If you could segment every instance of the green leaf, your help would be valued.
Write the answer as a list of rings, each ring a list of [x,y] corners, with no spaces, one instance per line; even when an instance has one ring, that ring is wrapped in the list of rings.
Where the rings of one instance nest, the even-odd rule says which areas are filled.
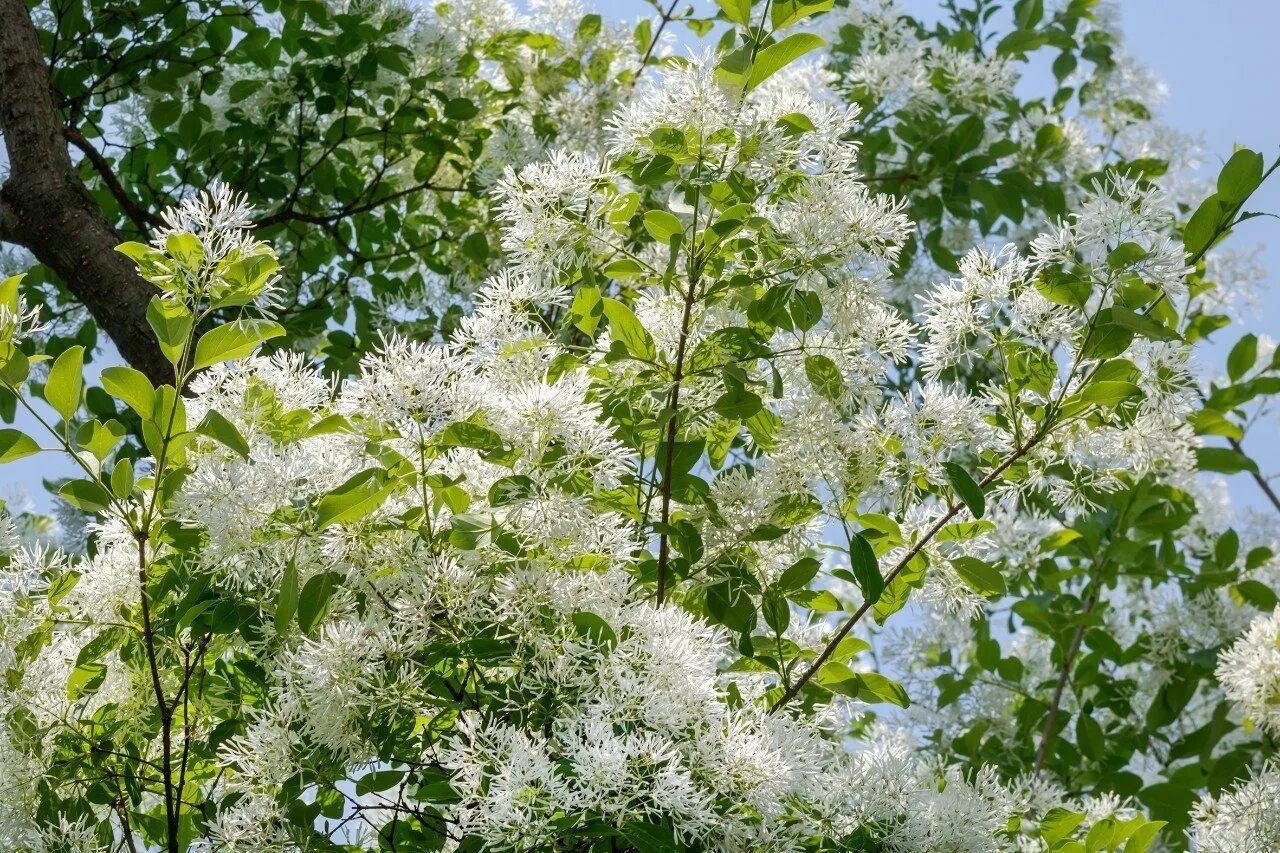
[[[794,33],[778,42],[760,50],[748,72],[746,90],[750,91],[801,56],[824,45],[826,41],[811,33]]]
[[[107,672],[107,666],[99,662],[86,662],[76,666],[68,678],[67,685],[67,696],[69,700],[75,701],[84,695],[94,691],[104,682]]]
[[[1220,171],[1217,181],[1217,194],[1225,205],[1236,206],[1243,204],[1262,182],[1264,171],[1264,163],[1262,155],[1248,149],[1240,149],[1234,153]]]
[[[243,459],[248,459],[250,451],[249,446],[237,427],[216,410],[209,410],[195,431],[215,440],[237,453]]]
[[[1235,586],[1235,590],[1242,599],[1260,611],[1272,612],[1280,601],[1274,591],[1258,580],[1244,580]]]
[[[152,298],[148,305],[146,314],[148,322],[156,337],[162,352],[171,364],[177,365],[186,347],[193,324],[193,318],[184,305],[168,302],[157,296]]]
[[[1164,821],[1149,821],[1135,831],[1124,847],[1123,853],[1147,853],[1160,831],[1168,824]]]
[[[479,113],[479,107],[469,99],[458,97],[448,99],[445,105],[444,112],[446,118],[457,121],[464,121],[474,117]]]
[[[1030,29],[1016,29],[1004,37],[996,46],[996,54],[1000,56],[1013,55],[1022,55],[1035,50],[1044,44],[1045,38],[1042,34]]]
[[[71,346],[57,357],[50,369],[45,387],[45,399],[64,420],[68,422],[79,407],[83,383],[82,377],[84,346]]]
[[[617,636],[611,625],[601,617],[594,613],[587,611],[580,611],[573,614],[571,621],[579,635],[590,640],[594,644],[611,649],[617,644]]]
[[[708,614],[721,624],[736,631],[747,632],[754,628],[756,620],[756,607],[744,583],[736,578],[727,578],[707,586],[706,591],[706,605]]]
[[[118,461],[112,470],[110,480],[111,491],[117,498],[124,499],[131,493],[134,485],[134,475],[132,461],[126,457]]]
[[[1094,380],[1087,385],[1080,393],[1081,400],[1107,407],[1113,407],[1134,396],[1140,396],[1141,392],[1138,386],[1132,382],[1108,380],[1098,381]]]
[[[95,418],[85,422],[76,432],[76,444],[81,448],[87,450],[100,462],[105,461],[115,447],[126,436],[126,430],[117,420],[111,419],[104,423]]]
[[[293,619],[297,611],[300,596],[298,571],[295,562],[291,560],[287,563],[281,582],[281,586],[273,621],[277,633],[284,633]]]
[[[716,0],[725,18],[730,22],[744,26],[751,26],[751,0]]]
[[[730,388],[714,402],[714,410],[723,417],[729,420],[745,420],[750,418],[760,411],[763,404],[761,398],[756,394],[740,386]]]
[[[20,286],[27,274],[22,273],[7,277],[0,282],[0,307],[7,308],[10,313],[17,313],[21,295]]]
[[[1228,376],[1233,382],[1237,381],[1252,369],[1257,360],[1258,340],[1255,334],[1250,333],[1243,336],[1231,350],[1227,360]]]
[[[252,354],[263,341],[286,334],[284,328],[278,323],[261,319],[248,319],[236,321],[219,326],[202,335],[197,342],[193,369],[198,370],[229,360],[241,358]]]
[[[303,633],[311,634],[328,611],[333,591],[334,573],[324,572],[309,579],[302,589],[297,606],[297,622]]]
[[[1238,473],[1244,471],[1255,473],[1259,470],[1257,464],[1250,458],[1230,448],[1216,447],[1201,447],[1196,450],[1199,470],[1230,474]]]
[[[771,20],[774,31],[779,31],[788,27],[807,17],[828,11],[834,6],[834,0],[775,0],[771,8]]]
[[[178,232],[169,234],[166,238],[165,245],[167,253],[180,262],[188,266],[195,266],[202,262],[204,255],[203,245],[197,236],[189,232]]]
[[[31,437],[16,429],[0,429],[0,464],[16,461],[39,452],[41,447]]]
[[[646,212],[643,217],[646,230],[654,239],[664,244],[668,244],[674,236],[683,233],[684,227],[680,220],[673,214],[665,210],[655,209]]]
[[[803,557],[786,569],[774,584],[776,588],[784,592],[798,591],[807,588],[809,584],[817,574],[821,566],[818,560],[812,557]]]
[[[851,531],[849,541],[849,549],[850,567],[867,603],[874,604],[881,598],[884,590],[884,582],[874,550],[863,535],[856,531]]]
[[[63,572],[50,581],[46,596],[50,606],[54,606],[76,586],[81,577],[80,573],[72,570]]]
[[[985,497],[982,490],[963,467],[953,462],[946,462],[943,466],[950,482],[957,495],[968,508],[975,518],[980,519],[985,515]]]
[[[107,393],[123,402],[145,420],[151,418],[154,412],[155,400],[155,391],[147,377],[139,371],[129,367],[118,366],[105,368],[102,372],[100,378],[102,386]]]
[[[1218,234],[1227,214],[1228,207],[1216,192],[1209,196],[1197,209],[1188,221],[1183,230],[1185,250],[1189,256],[1196,257],[1206,252]]]
[[[668,825],[646,822],[631,822],[623,825],[619,831],[624,839],[639,853],[676,853],[688,848]]]
[[[1090,714],[1081,712],[1078,716],[1076,728],[1077,745],[1085,756],[1093,760],[1100,760],[1106,755],[1106,743],[1104,734],[1100,725]]]
[[[1133,242],[1124,242],[1108,254],[1107,261],[1109,266],[1114,269],[1130,266],[1142,260],[1148,256],[1148,251],[1138,244]]]
[[[111,504],[111,495],[100,485],[90,480],[69,480],[58,491],[59,496],[75,507],[89,513],[97,513],[105,511]]]
[[[1228,529],[1219,536],[1214,546],[1214,559],[1220,567],[1227,567],[1234,563],[1239,553],[1240,542],[1238,533],[1233,529]]]
[[[317,526],[322,529],[336,524],[353,522],[368,515],[380,506],[395,488],[395,481],[390,479],[385,469],[375,467],[367,469],[355,475],[320,499],[317,506]]]
[[[76,658],[76,666],[100,660],[110,652],[120,647],[129,635],[129,629],[116,626],[101,628],[100,633],[82,647]]]
[[[599,289],[592,286],[585,286],[578,289],[575,294],[567,316],[565,320],[588,336],[593,336],[603,313],[603,304]]]
[[[845,384],[838,367],[833,360],[826,356],[818,354],[805,357],[804,365],[806,376],[819,394],[833,401],[838,401],[845,393]]]
[[[961,556],[952,559],[951,564],[963,581],[981,595],[988,597],[996,595],[1003,595],[1006,591],[1006,584],[998,569],[986,562],[976,558],[967,556]]]
[[[442,447],[467,447],[487,453],[501,453],[504,448],[501,436],[493,430],[480,424],[469,421],[458,421],[450,424],[441,431],[437,438]]]
[[[378,792],[387,791],[399,785],[406,775],[404,770],[379,770],[365,774],[356,782],[355,792],[358,797]]]
[[[1072,812],[1062,808],[1052,808],[1040,822],[1040,834],[1050,847],[1070,837],[1085,820],[1085,815],[1080,813]]]
[[[905,690],[901,685],[882,675],[872,672],[855,673],[845,664],[829,660],[818,673],[817,682],[824,687],[835,692],[869,703],[888,702],[903,708],[909,707],[910,702]]]
[[[1047,268],[1035,281],[1036,288],[1045,298],[1054,303],[1070,307],[1081,308],[1087,303],[1093,287],[1092,281],[1087,278],[1063,273]]]
[[[611,338],[622,343],[630,354],[642,360],[653,361],[657,355],[656,347],[651,336],[643,327],[629,307],[614,298],[606,297],[604,301],[604,313],[609,325]]]
[[[882,675],[872,672],[858,673],[858,678],[863,683],[858,698],[868,702],[877,701],[888,702],[902,708],[910,707],[910,701],[904,688],[898,683]]]
[[[781,635],[787,630],[791,617],[791,611],[784,596],[778,591],[771,589],[765,591],[761,600],[761,611],[767,624],[776,634]]]
[[[1026,30],[1034,28],[1043,18],[1044,10],[1043,0],[1019,0],[1014,5],[1014,17],[1018,28]]]
[[[1134,337],[1134,331],[1116,324],[1100,324],[1090,330],[1086,339],[1081,348],[1081,357],[1087,359],[1105,359],[1115,357],[1127,350]]]

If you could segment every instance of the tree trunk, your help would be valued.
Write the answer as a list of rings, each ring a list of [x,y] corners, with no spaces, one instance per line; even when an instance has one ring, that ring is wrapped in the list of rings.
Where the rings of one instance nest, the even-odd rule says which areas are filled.
[[[0,0],[0,122],[10,163],[11,174],[0,189],[0,240],[24,246],[55,272],[111,338],[124,359],[156,383],[172,382],[172,368],[162,355],[145,318],[146,306],[156,289],[137,274],[133,262],[113,250],[122,240],[84,187],[71,162],[61,120],[53,99],[49,75],[24,0]]]

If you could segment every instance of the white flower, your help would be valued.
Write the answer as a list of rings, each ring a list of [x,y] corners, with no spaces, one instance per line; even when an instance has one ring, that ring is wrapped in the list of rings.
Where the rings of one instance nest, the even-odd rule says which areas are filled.
[[[1217,797],[1208,796],[1196,804],[1192,813],[1193,822],[1192,831],[1197,850],[1207,853],[1268,853],[1280,848],[1280,773],[1275,766],[1269,765]]]
[[[1274,734],[1280,734],[1280,607],[1271,616],[1257,616],[1242,637],[1220,655],[1216,675],[1228,699],[1239,705],[1247,720]]]

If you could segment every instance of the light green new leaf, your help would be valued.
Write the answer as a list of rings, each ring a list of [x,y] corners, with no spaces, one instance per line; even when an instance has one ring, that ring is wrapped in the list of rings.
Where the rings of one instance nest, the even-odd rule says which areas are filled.
[[[5,278],[0,284],[0,307],[6,308],[11,313],[17,313],[20,295],[20,285],[26,276],[26,272]]]
[[[1112,380],[1093,381],[1080,392],[1080,396],[1084,401],[1107,407],[1114,407],[1128,398],[1142,394],[1140,388],[1133,382]]]
[[[603,314],[603,305],[599,289],[592,286],[584,286],[577,290],[569,310],[566,320],[585,334],[589,336],[593,335]]]
[[[604,300],[604,314],[608,322],[612,339],[621,342],[630,354],[640,359],[650,361],[654,360],[657,354],[656,347],[650,334],[643,327],[631,309],[616,299],[607,296]]]
[[[85,512],[96,513],[105,511],[111,503],[111,495],[99,484],[90,480],[71,480],[64,484],[58,492],[59,496],[75,507]]]
[[[656,209],[647,211],[644,215],[644,224],[647,232],[656,240],[664,244],[669,243],[674,236],[683,233],[684,226],[674,214],[664,210]]]
[[[763,49],[758,53],[748,73],[746,89],[750,91],[801,56],[824,45],[826,41],[811,33],[795,33]]]
[[[189,338],[193,323],[193,318],[185,306],[164,301],[158,297],[153,297],[148,305],[146,314],[148,322],[156,337],[162,352],[170,363],[176,365],[181,358]]]
[[[202,335],[197,342],[193,369],[199,370],[224,361],[246,357],[254,352],[262,342],[282,335],[286,332],[280,324],[262,319],[247,319],[221,325]]]
[[[112,451],[127,433],[123,425],[113,418],[104,423],[96,419],[92,419],[82,425],[77,431],[76,442],[80,447],[89,451],[100,462],[105,461]]]
[[[74,701],[86,694],[95,691],[105,680],[107,669],[105,664],[98,662],[85,662],[75,667],[68,678],[67,687],[67,696],[69,700]]]
[[[16,429],[0,429],[0,464],[18,460],[39,452],[41,447],[31,437]]]
[[[100,377],[101,385],[107,393],[125,403],[144,420],[152,417],[155,406],[155,391],[147,377],[139,371],[130,367],[117,366],[104,369]]]
[[[386,470],[381,468],[370,468],[355,475],[320,499],[317,508],[317,527],[324,528],[335,524],[356,521],[377,509],[391,493],[395,486],[394,481],[389,478]]]
[[[111,491],[117,498],[124,499],[131,493],[135,482],[132,462],[129,458],[119,459],[112,470],[110,478]]]
[[[716,0],[717,4],[728,21],[744,26],[749,26],[751,22],[751,0]]]
[[[176,232],[168,235],[166,239],[166,249],[169,255],[188,266],[194,266],[203,261],[204,255],[203,245],[197,236],[188,232]]]
[[[1052,808],[1040,822],[1040,835],[1050,846],[1068,838],[1085,819],[1085,815],[1060,808]]]
[[[774,31],[779,31],[800,21],[807,17],[828,11],[834,6],[834,0],[775,0],[771,8],[771,20]]]
[[[45,387],[45,399],[63,419],[69,421],[79,407],[83,383],[82,377],[84,346],[71,346],[57,357],[50,369]]]

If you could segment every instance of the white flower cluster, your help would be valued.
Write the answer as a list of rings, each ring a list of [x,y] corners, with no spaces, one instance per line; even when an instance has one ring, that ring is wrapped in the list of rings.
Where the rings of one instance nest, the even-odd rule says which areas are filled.
[[[1217,676],[1228,699],[1236,703],[1248,721],[1275,735],[1280,735],[1280,608],[1270,615],[1257,617],[1239,639],[1219,656]]]
[[[1280,848],[1280,770],[1273,766],[1267,766],[1233,788],[1216,797],[1210,796],[1197,803],[1193,812],[1193,836],[1197,850],[1206,853],[1266,853]]]

